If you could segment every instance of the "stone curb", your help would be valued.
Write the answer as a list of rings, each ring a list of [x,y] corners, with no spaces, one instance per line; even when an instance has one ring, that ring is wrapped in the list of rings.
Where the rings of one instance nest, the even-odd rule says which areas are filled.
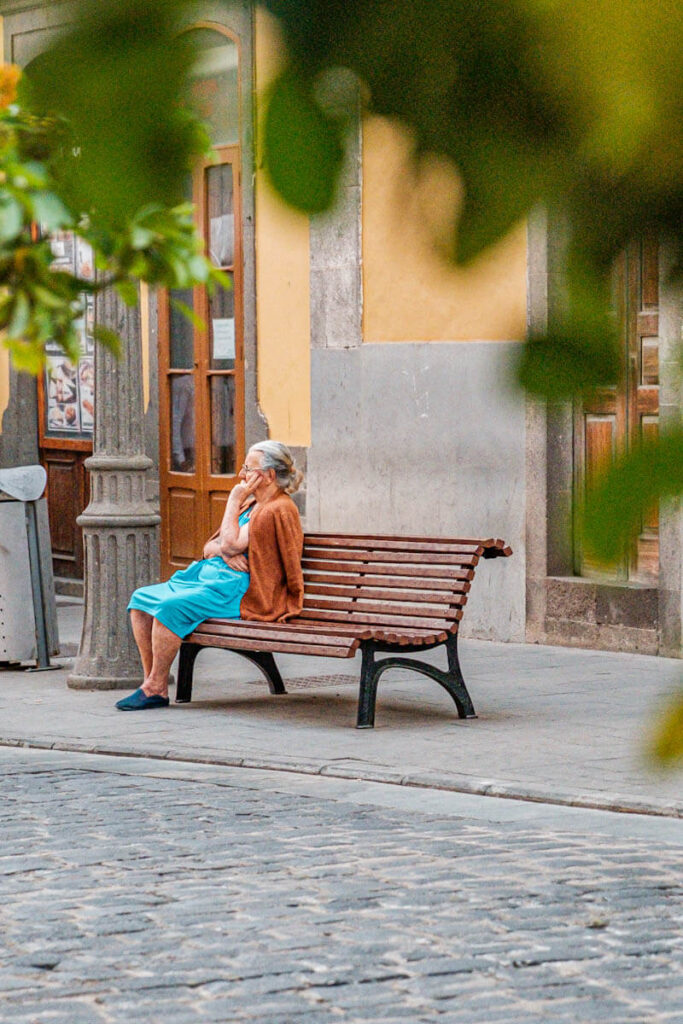
[[[495,780],[428,771],[404,774],[388,766],[318,761],[311,759],[300,760],[277,757],[262,757],[204,753],[200,754],[183,750],[111,744],[91,744],[37,736],[29,739],[21,737],[0,737],[0,746],[51,750],[107,756],[138,758],[184,763],[209,764],[221,767],[237,767],[333,777],[416,788],[431,789],[552,805],[621,813],[683,819],[683,804],[652,798],[638,798],[620,794],[572,794],[567,791],[545,789],[540,786],[518,782],[503,782]]]

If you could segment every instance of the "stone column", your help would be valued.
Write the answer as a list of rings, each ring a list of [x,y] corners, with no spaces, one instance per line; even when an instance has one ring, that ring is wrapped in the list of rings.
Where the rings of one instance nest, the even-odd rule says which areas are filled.
[[[139,308],[127,308],[112,290],[97,297],[96,314],[97,322],[117,332],[123,344],[120,359],[98,346],[95,358],[95,429],[93,455],[84,463],[90,472],[91,501],[78,521],[83,530],[85,550],[85,614],[80,650],[67,685],[77,689],[131,689],[140,685],[143,677],[140,660],[128,621],[126,607],[133,589],[159,580],[159,516],[146,498],[146,476],[153,463],[144,453],[143,400],[140,317]]]

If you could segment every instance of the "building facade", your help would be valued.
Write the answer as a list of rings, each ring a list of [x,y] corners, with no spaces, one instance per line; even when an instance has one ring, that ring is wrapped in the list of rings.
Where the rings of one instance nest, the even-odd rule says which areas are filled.
[[[261,97],[281,64],[276,22],[250,3],[210,0],[197,6],[186,31],[195,32],[202,54],[195,82],[196,97],[212,131],[217,159],[197,167],[188,184],[211,258],[233,278],[233,289],[210,299],[201,288],[178,296],[142,294],[140,323],[147,453],[153,462],[147,489],[161,509],[161,576],[191,561],[216,525],[249,445],[269,435],[292,445],[307,475],[299,502],[308,529],[376,533],[504,537],[516,554],[483,574],[465,620],[470,635],[499,640],[546,642],[680,655],[683,533],[678,501],[650,513],[632,550],[613,566],[596,566],[581,552],[571,510],[592,474],[612,454],[681,414],[678,347],[683,317],[681,298],[666,287],[666,254],[645,240],[624,254],[614,289],[622,328],[625,383],[582,406],[547,406],[526,397],[515,383],[515,367],[526,331],[542,325],[563,293],[557,260],[562,237],[540,214],[517,229],[470,269],[456,270],[440,259],[433,241],[457,217],[457,179],[439,162],[415,168],[408,136],[397,125],[376,117],[356,126],[335,210],[311,220],[284,207],[272,191],[262,166],[258,130]],[[87,410],[91,346],[86,321],[80,366],[67,367],[55,356],[41,382],[14,372],[0,349],[0,463],[7,466],[41,461],[47,468],[55,569],[64,580],[76,580],[84,573],[76,517],[87,504],[87,468],[93,426]],[[69,3],[0,0],[5,59],[26,66],[69,19]],[[207,326],[201,330],[181,315],[174,299],[193,307]],[[64,259],[88,259],[62,238]]]

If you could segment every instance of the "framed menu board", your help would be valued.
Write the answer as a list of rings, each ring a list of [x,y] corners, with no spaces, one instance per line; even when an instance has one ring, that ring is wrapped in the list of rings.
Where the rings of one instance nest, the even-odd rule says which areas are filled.
[[[46,344],[46,364],[39,386],[40,438],[42,447],[56,447],[89,449],[92,445],[94,425],[94,297],[87,295],[84,304],[84,314],[76,324],[79,337],[79,359],[74,363],[54,344]],[[55,268],[67,270],[87,280],[94,276],[93,255],[90,246],[71,232],[57,232],[51,238]]]

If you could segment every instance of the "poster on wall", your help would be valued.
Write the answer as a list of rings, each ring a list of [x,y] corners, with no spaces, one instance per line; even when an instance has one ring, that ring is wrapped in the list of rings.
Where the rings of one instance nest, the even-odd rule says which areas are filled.
[[[46,360],[43,385],[45,402],[45,436],[91,440],[94,428],[94,297],[88,294],[84,299],[84,314],[75,324],[79,339],[79,358],[75,364],[53,343],[48,343],[45,348]],[[71,232],[56,232],[50,239],[53,256],[53,266],[76,274],[86,280],[94,279],[93,253],[90,246]]]
[[[94,428],[94,356],[83,351],[76,365],[72,362],[54,345],[47,345],[46,350],[46,359],[44,389],[45,399],[46,431],[49,436],[84,436],[90,439]]]

